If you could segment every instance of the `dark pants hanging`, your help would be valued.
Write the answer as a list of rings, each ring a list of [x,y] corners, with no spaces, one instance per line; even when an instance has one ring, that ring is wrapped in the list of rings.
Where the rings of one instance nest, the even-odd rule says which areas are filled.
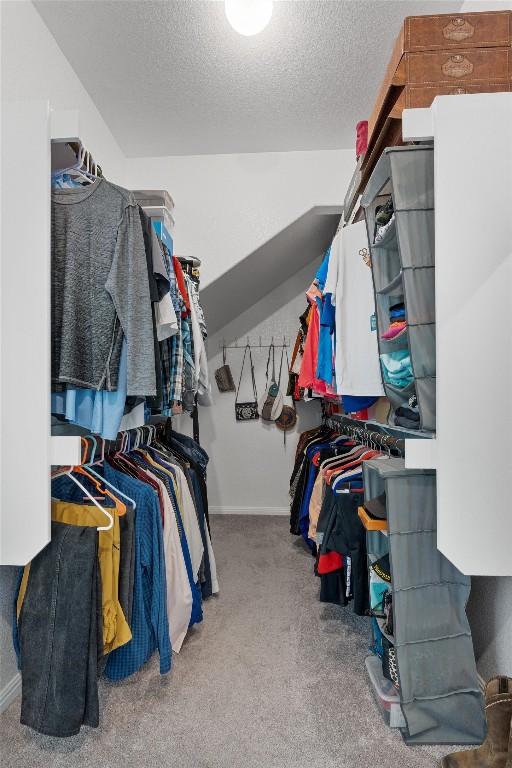
[[[368,566],[366,540],[366,532],[358,516],[358,507],[363,504],[364,494],[349,492],[334,495],[336,507],[336,514],[333,527],[328,534],[325,543],[327,550],[334,551],[351,558],[351,575],[354,606],[354,612],[359,615],[363,615],[369,610]]]
[[[98,657],[102,652],[100,611],[101,601],[97,550],[98,536],[95,528],[52,523],[52,540],[32,561],[27,589],[19,619],[22,683],[21,722],[39,732],[47,735],[63,737],[77,734],[82,724],[98,727],[99,712],[97,678],[98,674]]]
[[[351,577],[354,612],[359,615],[364,615],[369,607],[368,572],[366,541],[366,533],[357,513],[358,508],[363,502],[363,493],[346,493],[336,494],[327,486],[323,504],[318,522],[317,533],[320,532],[322,539],[320,550],[321,554],[333,551],[351,558]],[[324,597],[327,602],[339,602],[332,598],[332,594],[337,595],[341,590],[333,575],[322,576],[322,594],[331,596],[331,600]],[[340,604],[344,605],[346,600],[340,599]]]

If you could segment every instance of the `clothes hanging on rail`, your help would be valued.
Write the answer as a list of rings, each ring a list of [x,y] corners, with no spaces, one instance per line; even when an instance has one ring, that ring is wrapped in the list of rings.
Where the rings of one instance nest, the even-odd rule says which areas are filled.
[[[137,203],[130,192],[101,178],[80,189],[53,189],[52,197],[52,382],[109,390],[116,389],[123,334],[128,342],[127,372],[129,395],[154,395],[156,391],[153,352],[153,333],[145,251]]]
[[[381,378],[374,318],[375,308],[367,236],[364,220],[339,229],[326,253],[312,283],[306,294],[309,306],[301,321],[291,365],[292,375],[297,372],[298,378],[293,384],[296,399],[301,399],[305,392],[342,403],[346,412],[359,411],[374,403],[384,392]]]
[[[82,465],[76,478],[65,473],[52,479],[52,541],[25,569],[16,600],[13,634],[23,681],[23,701],[22,722],[45,734],[65,736],[76,734],[82,724],[98,725],[97,680],[101,673],[115,682],[136,673],[158,649],[161,675],[171,670],[172,651],[179,652],[190,626],[203,620],[202,600],[219,590],[214,554],[209,531],[205,474],[209,456],[190,438],[172,430],[169,436],[123,451],[107,453],[103,461]],[[72,639],[82,655],[75,665],[67,662],[76,659],[77,651],[68,647]],[[41,648],[48,663],[41,664]],[[108,526],[107,512],[112,518],[112,527]]]
[[[373,448],[360,444],[349,436],[334,432],[324,424],[317,428],[304,433],[299,437],[294,468],[290,482],[291,509],[290,520],[290,532],[302,536],[316,557],[316,570],[321,582],[320,597],[322,601],[345,605],[351,600],[355,614],[364,615],[369,608],[368,571],[365,530],[358,516],[358,508],[363,502],[363,482],[362,463],[372,458],[385,456]]]
[[[52,414],[61,421],[79,426],[106,439],[115,439],[118,431],[143,426],[150,413],[168,415],[185,410],[192,411],[198,397],[201,404],[207,404],[210,389],[204,341],[207,332],[199,297],[197,270],[186,275],[178,258],[172,254],[163,239],[172,246],[172,239],[139,206],[131,192],[90,174],[76,178],[64,173],[52,176]]]
[[[380,375],[376,327],[374,322],[375,306],[366,226],[364,220],[340,229],[336,235],[331,248],[333,264],[325,290],[331,294],[336,310],[335,365],[336,377],[336,387],[338,394],[348,396],[382,396],[384,392]]]

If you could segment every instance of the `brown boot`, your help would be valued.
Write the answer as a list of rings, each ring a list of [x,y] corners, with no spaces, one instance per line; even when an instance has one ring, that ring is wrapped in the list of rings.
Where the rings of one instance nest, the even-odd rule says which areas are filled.
[[[442,768],[512,768],[512,743],[511,727],[512,711],[512,678],[502,677],[496,677],[487,683],[485,691],[485,713],[488,727],[486,739],[481,746],[476,749],[453,753],[442,760]]]

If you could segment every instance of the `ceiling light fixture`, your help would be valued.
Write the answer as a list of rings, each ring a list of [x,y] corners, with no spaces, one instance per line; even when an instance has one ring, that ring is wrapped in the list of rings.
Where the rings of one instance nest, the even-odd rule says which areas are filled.
[[[225,11],[228,21],[235,30],[242,35],[247,36],[252,36],[261,32],[269,23],[272,15],[273,7],[273,0],[225,0]]]

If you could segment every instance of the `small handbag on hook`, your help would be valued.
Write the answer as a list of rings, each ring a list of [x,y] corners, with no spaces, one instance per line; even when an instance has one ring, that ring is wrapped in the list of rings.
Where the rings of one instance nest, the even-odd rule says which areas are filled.
[[[237,421],[257,420],[259,417],[256,386],[254,369],[250,345],[248,343],[245,348],[239,382],[235,400],[235,415]],[[242,380],[247,352],[249,352],[249,358],[253,389],[254,401],[246,402],[239,402],[238,399],[240,387]]]
[[[265,392],[261,400],[260,405],[261,416],[262,420],[269,422],[274,422],[280,416],[283,405],[283,396],[280,390],[281,370],[280,368],[279,381],[276,383],[275,368],[275,349],[273,341],[269,347],[267,363],[266,376]],[[272,374],[269,386],[269,373],[271,357],[272,359]]]
[[[276,426],[284,432],[284,440],[286,444],[286,432],[294,427],[297,422],[297,414],[295,406],[295,402],[292,397],[292,405],[283,405],[281,413],[277,419],[275,420]],[[290,365],[287,348],[286,351],[286,359],[288,371],[290,375]],[[281,366],[282,366],[284,347],[281,359]],[[281,370],[280,375],[281,377]]]
[[[223,345],[223,365],[215,371],[215,379],[220,392],[232,392],[236,390],[230,367],[226,362],[226,347]]]

